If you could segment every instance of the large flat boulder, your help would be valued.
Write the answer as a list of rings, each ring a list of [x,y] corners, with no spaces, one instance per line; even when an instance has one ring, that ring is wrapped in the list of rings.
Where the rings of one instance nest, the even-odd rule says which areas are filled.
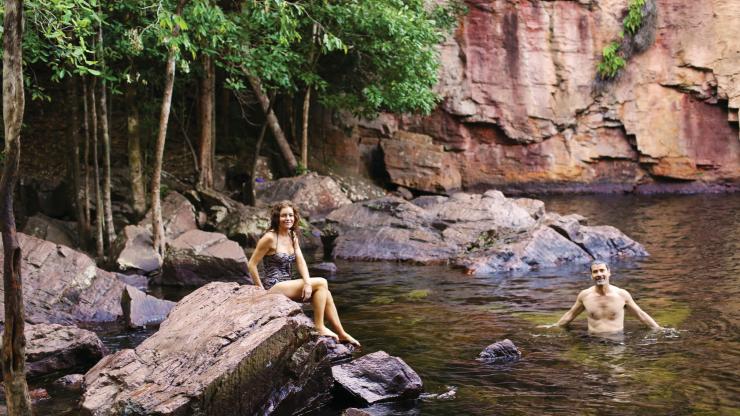
[[[423,390],[423,383],[417,373],[400,358],[391,356],[382,350],[366,355],[349,363],[338,365],[332,367],[332,374],[336,383],[356,398],[367,404],[372,404],[378,402],[416,398]]]
[[[247,264],[248,260],[242,248],[236,242],[229,240],[224,234],[192,230],[169,242],[161,274],[153,279],[155,283],[164,285],[185,286],[200,286],[213,281],[220,281],[251,282],[248,277]]]
[[[65,246],[56,244],[23,234],[18,232],[18,238],[22,253],[21,269],[23,280],[23,291],[26,322],[35,323],[74,324],[84,322],[114,321],[122,315],[120,302],[124,284],[120,282],[114,274],[97,268],[95,262],[88,256]],[[4,290],[0,286],[0,319],[4,322]],[[4,254],[0,251],[0,262]]]
[[[73,326],[67,326],[56,324],[26,324],[25,330],[26,346],[26,370],[28,376],[35,377],[59,371],[86,371],[98,362],[106,353],[106,349],[101,341],[95,333]]]
[[[282,178],[276,181],[264,183],[257,188],[257,206],[269,206],[278,201],[289,200],[295,203],[300,212],[304,216],[313,218],[322,218],[332,211],[342,206],[352,203],[342,191],[340,187],[331,177],[321,176],[315,173],[309,173],[298,177]]]
[[[92,415],[236,415],[292,414],[311,401],[315,395],[328,389],[331,383],[325,345],[317,341],[311,321],[302,313],[300,305],[281,295],[269,294],[253,286],[240,286],[235,283],[211,283],[193,292],[181,300],[156,332],[135,349],[122,350],[103,359],[85,375],[85,391],[81,402],[82,412]]]
[[[500,191],[490,190],[482,194],[456,193],[450,196],[423,196],[409,201],[393,196],[353,203],[332,212],[325,218],[338,235],[334,242],[333,257],[353,260],[381,260],[404,261],[424,264],[451,263],[466,269],[469,273],[488,273],[502,271],[521,271],[560,266],[567,263],[586,263],[597,257],[611,258],[648,255],[643,247],[612,226],[587,226],[580,223],[586,220],[578,215],[563,217],[545,212],[544,203],[536,200],[507,198]]]

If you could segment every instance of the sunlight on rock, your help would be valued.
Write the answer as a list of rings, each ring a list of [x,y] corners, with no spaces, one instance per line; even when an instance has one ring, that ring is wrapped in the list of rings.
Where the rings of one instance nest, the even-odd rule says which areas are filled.
[[[389,296],[374,296],[370,301],[370,303],[375,304],[383,305],[390,304],[394,302],[393,298]]]

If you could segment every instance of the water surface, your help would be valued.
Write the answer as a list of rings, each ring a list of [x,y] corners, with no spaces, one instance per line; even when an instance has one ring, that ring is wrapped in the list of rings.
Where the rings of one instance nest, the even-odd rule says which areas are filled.
[[[677,334],[659,334],[649,331],[635,318],[627,318],[624,337],[609,339],[587,337],[585,319],[576,320],[570,330],[537,328],[539,324],[555,322],[573,303],[578,292],[590,285],[587,265],[518,275],[504,274],[471,277],[446,267],[422,267],[391,263],[337,263],[340,271],[330,281],[345,327],[364,344],[364,352],[384,351],[403,358],[423,379],[427,393],[443,393],[451,387],[457,388],[455,399],[422,401],[376,409],[378,414],[465,415],[613,414],[740,415],[740,341],[738,329],[740,315],[740,195],[657,196],[583,195],[545,198],[548,211],[583,214],[594,224],[612,224],[646,246],[651,257],[612,265],[612,283],[630,291],[639,305],[662,325],[676,328]],[[517,363],[494,365],[480,363],[474,359],[487,344],[509,337],[524,353]],[[149,333],[141,332],[104,334],[104,341],[113,349],[136,346]],[[73,399],[61,395],[40,409],[41,414],[74,414]],[[342,410],[336,406],[327,406],[313,415],[338,415]]]

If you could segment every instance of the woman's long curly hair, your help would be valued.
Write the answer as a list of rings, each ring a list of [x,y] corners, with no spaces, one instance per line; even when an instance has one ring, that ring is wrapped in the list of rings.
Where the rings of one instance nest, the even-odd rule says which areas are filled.
[[[293,225],[289,231],[294,235],[298,235],[299,233],[301,217],[297,208],[291,201],[286,200],[275,203],[271,208],[270,225],[271,230],[277,233],[279,229],[280,221],[280,211],[284,208],[292,208],[294,215],[294,221]]]

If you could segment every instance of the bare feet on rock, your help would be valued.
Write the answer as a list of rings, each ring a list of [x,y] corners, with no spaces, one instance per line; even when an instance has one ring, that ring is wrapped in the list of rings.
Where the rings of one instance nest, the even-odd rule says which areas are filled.
[[[340,336],[338,338],[339,341],[344,343],[348,343],[352,345],[357,348],[361,348],[361,344],[354,338],[350,335],[345,332]]]
[[[318,331],[319,336],[325,336],[333,338],[338,341],[341,341],[338,335],[332,331],[325,327],[323,328],[317,328],[317,333]]]

